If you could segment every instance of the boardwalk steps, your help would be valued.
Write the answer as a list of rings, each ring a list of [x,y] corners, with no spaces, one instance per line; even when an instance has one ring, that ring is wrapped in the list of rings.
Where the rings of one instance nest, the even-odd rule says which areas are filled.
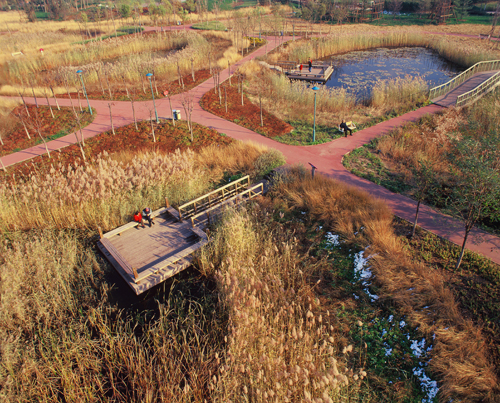
[[[168,205],[153,212],[154,225],[145,225],[145,229],[135,222],[128,223],[104,234],[100,232],[101,238],[98,242],[99,249],[131,288],[138,295],[146,291],[190,266],[193,258],[193,253],[204,245],[208,243],[208,238],[204,230],[207,224],[220,215],[226,206],[245,201],[262,194],[264,190],[263,182],[251,186],[249,176],[240,179],[206,194],[180,206],[176,209]]]

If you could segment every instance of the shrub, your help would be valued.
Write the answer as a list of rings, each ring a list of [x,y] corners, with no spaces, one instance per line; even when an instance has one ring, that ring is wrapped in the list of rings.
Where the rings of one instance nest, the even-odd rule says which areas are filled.
[[[258,177],[264,176],[271,172],[274,169],[286,163],[286,160],[283,154],[278,150],[274,149],[270,149],[270,150],[264,153],[257,158],[254,164],[255,170]]]

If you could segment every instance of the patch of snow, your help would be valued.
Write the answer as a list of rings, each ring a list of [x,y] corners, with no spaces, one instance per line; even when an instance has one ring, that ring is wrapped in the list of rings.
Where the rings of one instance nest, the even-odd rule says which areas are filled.
[[[329,244],[336,247],[336,246],[340,246],[340,236],[336,234],[330,233],[332,232],[327,232],[326,235],[326,239]]]
[[[424,350],[425,350],[425,347],[426,341],[424,337],[419,343],[417,340],[411,340],[411,345],[410,347],[415,357],[419,358],[421,357]]]
[[[360,297],[355,294],[353,294],[354,297],[357,301]]]
[[[387,335],[387,333],[386,329],[383,329],[382,332],[381,337],[383,337],[386,333]]]
[[[392,354],[393,349],[385,342],[384,343],[385,356],[391,356]]]
[[[422,403],[432,403],[437,395],[439,389],[436,381],[431,380],[427,375],[424,368],[413,368],[413,374],[418,378],[421,383],[422,391],[426,394],[426,398],[422,399]]]
[[[388,319],[388,322],[391,323],[394,318],[393,314],[392,316],[391,314]]]
[[[406,326],[406,323],[403,319],[399,324],[400,328],[402,328]]]

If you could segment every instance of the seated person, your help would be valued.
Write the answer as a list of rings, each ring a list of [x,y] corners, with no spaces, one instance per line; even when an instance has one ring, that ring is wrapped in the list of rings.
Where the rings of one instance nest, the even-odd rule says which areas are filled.
[[[347,133],[349,130],[349,133],[352,137],[352,131],[347,125],[343,119],[342,122],[339,126],[342,132],[343,131],[345,133],[345,137],[347,137]]]
[[[146,207],[142,212],[142,219],[143,219],[149,222],[150,228],[154,223],[155,225],[154,220],[151,216],[151,209],[148,207]]]
[[[135,222],[139,223],[144,229],[144,226],[141,213],[138,211],[136,211],[133,217]]]

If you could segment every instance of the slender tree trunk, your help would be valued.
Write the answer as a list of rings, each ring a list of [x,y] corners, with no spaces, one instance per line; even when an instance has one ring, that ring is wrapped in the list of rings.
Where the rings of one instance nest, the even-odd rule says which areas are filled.
[[[193,82],[197,81],[195,80],[194,65],[194,60],[195,59],[191,58],[191,70]]]
[[[110,100],[114,100],[113,99],[112,93],[109,81],[107,72],[105,71],[104,70],[104,74],[106,81],[107,85],[110,98]]]
[[[83,140],[84,138],[81,123],[80,117],[77,114],[75,115],[79,126],[80,135],[81,135],[82,142],[80,142],[78,138],[77,131],[75,131],[75,135],[77,143],[79,147],[84,161],[86,161],[86,156],[83,147]]]
[[[134,122],[136,130],[137,131],[138,131],[138,127],[136,118],[135,111],[134,102],[130,95],[128,90],[128,86],[126,84],[124,80],[126,91],[127,97],[131,102],[132,109]]]
[[[224,86],[225,100],[225,110],[226,114],[228,112],[227,105],[227,88],[228,87]]]
[[[261,95],[259,92],[259,97],[260,113],[261,127],[263,127],[263,118],[262,101]]]
[[[173,111],[171,101],[170,95],[169,93],[168,97],[170,109],[172,120],[173,125],[175,128],[175,120],[173,115]]]
[[[413,238],[415,234],[416,230],[417,223],[418,221],[419,209],[421,201],[419,199],[418,201],[416,211],[415,219],[412,231],[410,238]]]
[[[4,172],[6,172],[6,168],[3,163],[2,159],[0,157],[0,163]]]
[[[153,138],[153,142],[156,142],[154,127],[152,113],[151,109],[149,112],[150,112],[150,119],[152,134]]]
[[[45,148],[49,158],[51,158],[50,152],[48,148],[47,144],[40,131],[38,127],[37,130],[36,128],[38,134],[40,138],[44,144]]]
[[[231,87],[231,76],[230,63],[228,59],[228,64],[229,80],[229,84]]]
[[[81,103],[80,94],[80,90],[78,90],[77,93],[78,97],[78,101],[80,112],[82,112],[83,111]]]
[[[45,90],[45,94],[46,100],[50,110],[52,118],[54,119],[55,118],[51,105],[50,105],[47,92]]]
[[[51,92],[52,90],[53,97],[56,103],[56,105],[58,109],[59,111],[60,109],[60,105],[59,107],[58,101],[56,97],[52,86],[50,86]]]
[[[28,117],[31,117],[28,109],[23,96],[19,90],[18,93],[22,99],[22,101],[23,103]]]
[[[20,115],[19,118],[22,124],[28,138],[29,139],[31,139],[31,137],[28,130],[23,118]]]
[[[33,85],[31,81],[30,82],[30,83],[32,91],[33,96],[35,100],[36,107],[38,108],[38,104],[37,99],[35,94]]]
[[[114,124],[113,126],[112,111],[112,107],[111,109],[112,104],[110,103],[108,103],[108,105],[110,113],[110,121],[112,129],[113,136],[114,134],[115,136]]]
[[[101,76],[99,73],[100,67],[101,69],[100,64],[99,66],[95,68],[95,69],[98,79],[102,92],[103,95],[105,95],[105,91],[102,83]]]
[[[465,234],[460,254],[456,264],[455,270],[457,270],[459,269],[462,262],[463,257],[468,236],[472,227],[468,227],[466,224],[465,230]]]

